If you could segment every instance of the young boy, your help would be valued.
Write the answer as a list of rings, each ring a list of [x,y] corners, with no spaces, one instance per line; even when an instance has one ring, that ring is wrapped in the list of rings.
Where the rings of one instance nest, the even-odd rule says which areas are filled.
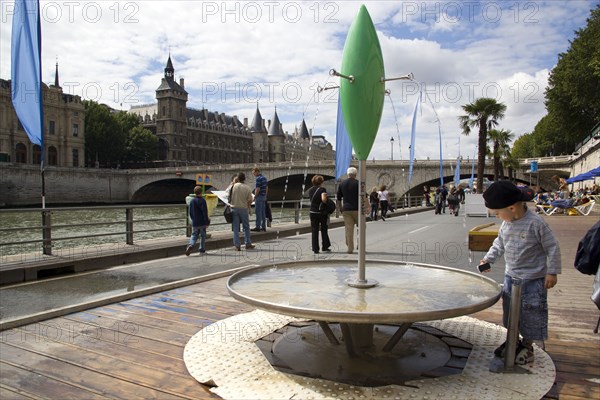
[[[522,279],[522,301],[519,325],[519,330],[523,338],[517,345],[515,364],[523,365],[534,361],[532,341],[543,341],[547,339],[548,314],[547,303],[547,290],[555,286],[557,282],[557,274],[561,273],[561,258],[559,246],[552,232],[544,220],[537,214],[529,210],[524,202],[532,200],[534,192],[527,188],[520,189],[508,181],[500,181],[491,185],[483,194],[485,205],[502,221],[497,238],[480,263],[493,263],[504,254],[506,265],[503,292],[503,317],[504,327],[508,326],[508,315],[513,278]],[[495,350],[495,356],[504,357],[506,342]]]
[[[208,216],[207,204],[205,200],[202,196],[202,187],[197,185],[194,189],[194,194],[195,196],[190,203],[189,208],[189,212],[192,223],[192,234],[188,245],[185,252],[186,256],[190,255],[197,240],[199,234],[201,238],[199,253],[201,254],[205,253],[206,229],[210,224],[210,220]]]

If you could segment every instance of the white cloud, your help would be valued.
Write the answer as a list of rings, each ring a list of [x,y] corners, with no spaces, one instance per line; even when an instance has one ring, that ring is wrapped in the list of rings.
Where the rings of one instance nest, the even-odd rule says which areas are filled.
[[[362,2],[240,1],[221,2],[188,0],[163,2],[153,1],[82,1],[78,2],[42,1],[43,61],[43,80],[53,82],[55,59],[59,61],[61,83],[66,91],[126,109],[132,104],[153,102],[170,51],[178,77],[184,77],[189,97],[189,106],[227,113],[251,120],[258,101],[263,118],[272,119],[275,107],[285,130],[290,132],[305,118],[308,127],[335,143],[337,90],[316,94],[316,87],[339,82],[327,74],[330,69],[340,67],[345,35]],[[370,1],[365,3],[378,30],[388,79],[412,72],[428,94],[442,126],[442,151],[445,158],[458,155],[459,128],[457,118],[462,112],[460,106],[483,96],[496,97],[508,105],[507,116],[500,126],[519,134],[530,132],[544,114],[543,97],[549,72],[556,62],[558,53],[566,50],[575,30],[584,26],[592,4],[588,1],[506,2],[412,2]],[[369,158],[390,159],[390,138],[394,137],[394,158],[408,158],[412,114],[419,86],[415,83],[396,81],[385,84],[391,91],[391,98],[386,100],[379,133]],[[416,157],[439,157],[438,125],[431,104],[425,102],[417,121]],[[0,78],[10,79],[10,49],[12,1],[0,0]],[[461,154],[471,156],[477,137],[461,137]]]

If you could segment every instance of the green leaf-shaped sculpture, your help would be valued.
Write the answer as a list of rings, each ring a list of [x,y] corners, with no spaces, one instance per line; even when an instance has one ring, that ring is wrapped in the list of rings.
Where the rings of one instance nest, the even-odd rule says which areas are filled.
[[[341,98],[343,115],[347,130],[356,155],[359,160],[367,160],[377,134],[383,108],[385,85],[381,82],[384,75],[384,68],[382,52],[375,28],[366,7],[362,5],[348,32],[344,48],[341,70],[341,75],[352,76],[354,80],[341,79],[340,94]]]

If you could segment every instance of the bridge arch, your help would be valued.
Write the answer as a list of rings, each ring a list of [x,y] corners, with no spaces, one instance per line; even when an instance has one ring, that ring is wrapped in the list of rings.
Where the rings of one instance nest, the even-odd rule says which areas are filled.
[[[169,178],[151,182],[143,186],[134,192],[131,198],[131,203],[173,203],[184,202],[187,195],[193,192],[196,182],[195,180],[187,179],[179,179]],[[210,188],[206,186],[207,192]]]

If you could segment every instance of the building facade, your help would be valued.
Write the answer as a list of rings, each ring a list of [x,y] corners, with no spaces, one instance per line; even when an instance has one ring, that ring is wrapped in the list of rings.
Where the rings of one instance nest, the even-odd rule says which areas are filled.
[[[215,111],[187,107],[188,97],[183,79],[175,81],[173,64],[169,56],[160,85],[156,90],[156,103],[130,107],[129,112],[137,115],[143,126],[153,132],[159,139],[159,161],[168,165],[225,164],[278,162],[310,160],[334,160],[336,155],[331,145],[323,136],[312,136],[303,121],[291,134],[284,131],[276,109],[271,120],[264,120],[257,105],[252,122]],[[44,134],[45,162],[46,166],[85,167],[85,108],[80,96],[64,93],[60,86],[57,63],[55,74],[55,81],[53,85],[42,84],[42,93],[44,105]],[[14,110],[11,98],[11,81],[0,79],[0,162],[8,162],[30,164],[41,164],[41,147],[31,143]]]
[[[44,119],[44,135],[45,165],[67,167],[84,167],[85,137],[85,109],[80,97],[63,92],[59,84],[58,63],[56,67],[54,84],[49,86],[42,83],[42,92]],[[27,164],[41,164],[41,149],[39,145],[33,145],[30,141],[14,110],[11,98],[11,81],[0,79],[0,161]]]
[[[169,56],[160,85],[156,90],[156,103],[130,107],[130,112],[137,115],[144,127],[156,134],[159,140],[159,160],[175,164],[212,164],[253,163],[276,162],[305,159],[310,154],[311,160],[335,160],[335,152],[323,136],[311,136],[303,120],[300,127],[292,135],[284,131],[276,111],[272,120],[265,123],[258,107],[250,125],[247,118],[242,119],[215,111],[201,110],[187,107],[188,95],[185,89],[184,80],[175,81],[173,64]]]

